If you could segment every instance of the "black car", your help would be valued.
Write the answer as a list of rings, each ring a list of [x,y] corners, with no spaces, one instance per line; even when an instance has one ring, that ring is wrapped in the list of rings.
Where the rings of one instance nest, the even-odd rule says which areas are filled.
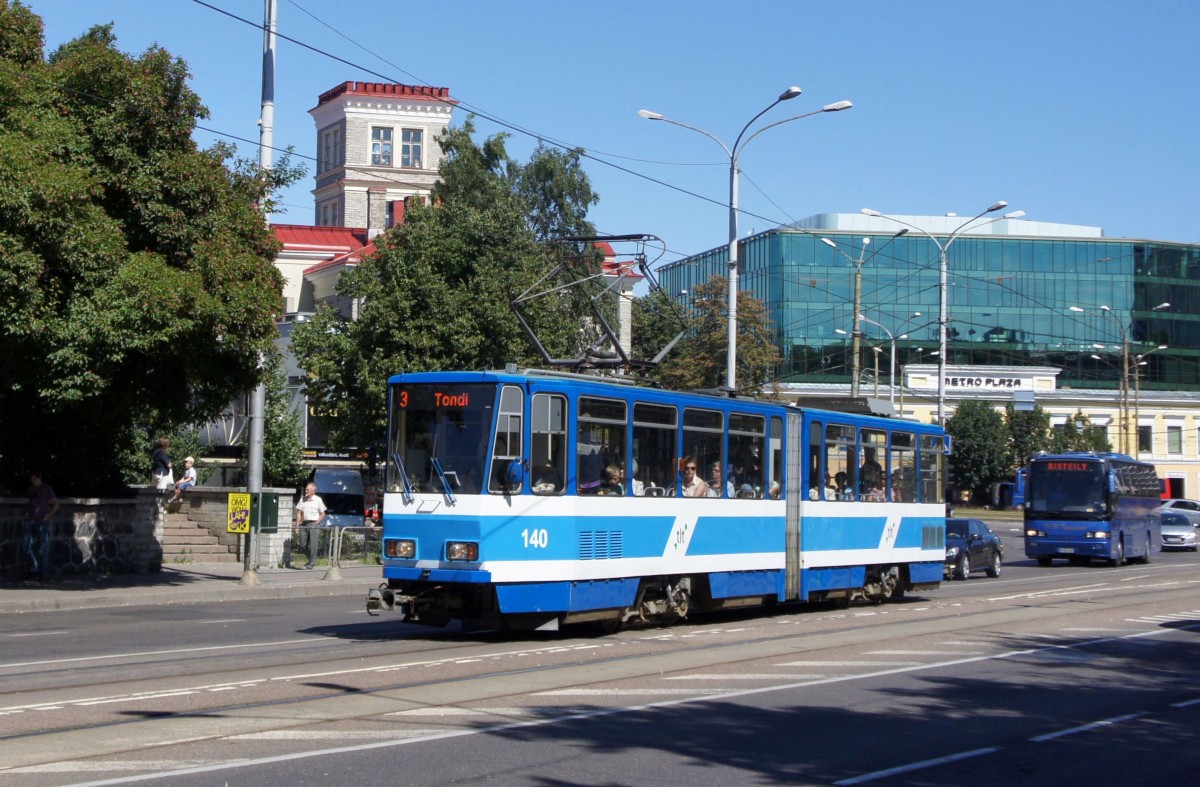
[[[946,520],[945,555],[945,577],[966,580],[972,570],[985,570],[989,577],[997,577],[1001,574],[1003,548],[1000,538],[993,533],[983,521],[976,519],[950,518]]]

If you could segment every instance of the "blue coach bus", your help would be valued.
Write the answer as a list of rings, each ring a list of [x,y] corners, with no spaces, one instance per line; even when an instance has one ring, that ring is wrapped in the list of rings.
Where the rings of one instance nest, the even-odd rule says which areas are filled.
[[[940,585],[944,557],[945,433],[937,426],[860,414],[810,409],[754,399],[658,390],[585,375],[509,369],[505,371],[417,373],[390,378],[387,476],[382,515],[383,584],[368,595],[368,611],[400,609],[409,621],[439,625],[458,620],[466,628],[554,629],[563,624],[594,622],[611,629],[630,622],[680,620],[693,611],[797,601],[880,601]]]
[[[1160,483],[1153,465],[1122,454],[1088,452],[1035,456],[1029,465],[1024,510],[1026,556],[1035,558],[1041,566],[1049,566],[1054,558],[1062,558],[1074,565],[1085,565],[1095,558],[1105,560],[1109,566],[1119,566],[1131,557],[1149,563],[1153,553],[1161,548],[1160,520],[1154,509],[1160,504]]]

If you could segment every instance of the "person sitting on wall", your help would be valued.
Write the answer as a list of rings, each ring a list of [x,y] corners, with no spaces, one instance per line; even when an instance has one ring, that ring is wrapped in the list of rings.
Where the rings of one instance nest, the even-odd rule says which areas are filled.
[[[194,467],[194,458],[189,456],[185,458],[185,470],[179,482],[175,484],[175,492],[173,497],[168,503],[175,504],[182,502],[184,491],[196,485],[197,481],[197,473]]]

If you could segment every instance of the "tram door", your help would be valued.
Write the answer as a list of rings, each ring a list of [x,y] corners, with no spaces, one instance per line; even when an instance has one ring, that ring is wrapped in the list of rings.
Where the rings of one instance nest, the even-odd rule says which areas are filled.
[[[801,413],[787,413],[785,462],[786,518],[785,590],[786,600],[795,600],[799,597],[801,536],[800,519],[802,493],[805,488],[802,483],[803,466],[807,452],[803,450],[804,430]],[[812,428],[816,430],[817,438],[815,445],[820,445],[820,424],[811,424]]]

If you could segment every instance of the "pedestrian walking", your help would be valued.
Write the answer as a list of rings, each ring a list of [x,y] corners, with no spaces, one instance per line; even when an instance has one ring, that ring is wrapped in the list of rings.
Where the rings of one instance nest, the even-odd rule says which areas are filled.
[[[304,494],[296,506],[295,519],[295,527],[293,531],[293,543],[304,538],[307,561],[304,569],[313,569],[320,550],[321,540],[321,527],[327,515],[327,510],[323,501],[316,493],[316,486],[312,481],[305,486]],[[290,567],[290,553],[288,562]]]
[[[58,511],[60,504],[52,488],[42,480],[41,472],[33,471],[30,476],[29,499],[26,510],[26,520],[23,532],[21,552],[27,563],[30,577],[36,576],[43,581],[47,580],[49,575],[49,552],[50,518]]]

